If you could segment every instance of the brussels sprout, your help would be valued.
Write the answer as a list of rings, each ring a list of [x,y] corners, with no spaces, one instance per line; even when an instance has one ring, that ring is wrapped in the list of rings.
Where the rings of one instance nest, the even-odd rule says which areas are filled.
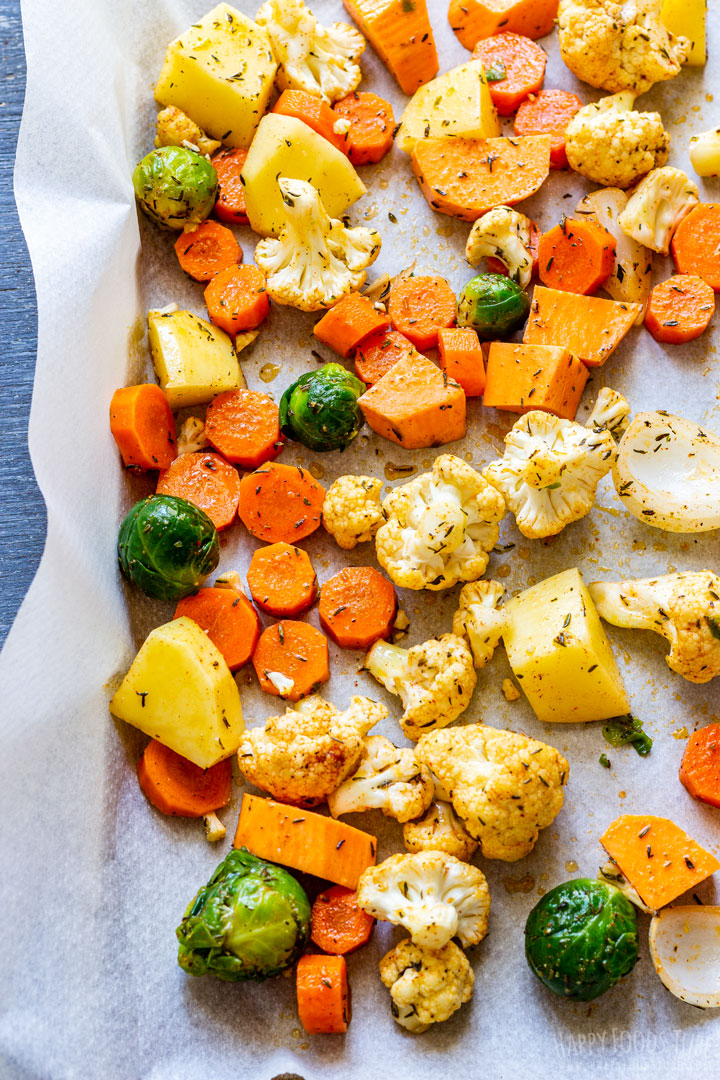
[[[179,943],[178,962],[186,973],[197,976],[211,974],[227,981],[261,980],[277,975],[295,963],[303,951],[309,938],[311,909],[308,897],[298,882],[285,869],[259,859],[242,847],[228,854],[188,907],[176,932]]]
[[[482,340],[496,339],[512,334],[527,317],[530,307],[529,297],[516,282],[504,275],[487,273],[478,275],[469,281],[462,290],[458,302],[458,325],[473,327]]]
[[[120,567],[124,574],[147,595],[159,599],[176,600],[195,592],[219,562],[219,538],[212,520],[199,508],[182,498],[161,494],[149,497],[135,504],[125,518],[120,528],[118,540],[118,556]]]
[[[364,417],[357,403],[359,398],[366,388],[365,384],[339,364],[331,363],[302,376],[287,388],[282,396],[279,409],[281,429],[286,436],[316,451],[345,450],[364,424]]]
[[[185,147],[167,146],[152,151],[141,160],[134,170],[132,179],[136,197],[145,213],[160,226],[167,229],[181,230],[185,225],[200,224],[212,211],[217,196],[218,184],[216,171],[210,161],[198,153]]]
[[[589,879],[575,879],[559,885],[542,897],[529,914],[525,929],[525,951],[529,966],[547,987],[560,996],[577,1000],[588,1001],[602,995],[633,969],[638,957],[638,928],[635,908],[619,889],[607,883]]]

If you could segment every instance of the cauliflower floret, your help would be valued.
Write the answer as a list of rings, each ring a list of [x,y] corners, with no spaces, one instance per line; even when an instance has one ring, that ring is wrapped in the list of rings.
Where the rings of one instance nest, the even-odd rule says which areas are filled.
[[[352,550],[360,543],[371,541],[384,520],[381,503],[382,480],[364,475],[344,475],[335,480],[327,490],[323,506],[322,517],[324,528],[335,540],[340,547],[346,550]]]
[[[423,732],[446,726],[456,720],[469,705],[477,681],[470,649],[463,639],[453,634],[447,634],[414,646],[408,650],[382,640],[377,641],[366,656],[364,666],[388,691],[400,697],[405,710],[400,722],[403,732],[409,739],[417,740]]]
[[[203,821],[206,840],[211,843],[217,842],[225,838],[226,832],[226,828],[215,812],[211,811],[203,816]]]
[[[626,398],[620,393],[608,387],[604,387],[599,392],[594,406],[584,426],[596,432],[608,431],[613,435],[614,439],[619,440],[627,427],[627,420],[631,411]]]
[[[469,583],[462,588],[459,597],[459,606],[453,617],[453,633],[469,642],[476,668],[482,668],[491,660],[495,649],[499,644],[505,625],[505,615],[499,608],[499,603],[505,592],[504,587],[498,582],[492,580]]]
[[[210,445],[205,433],[205,424],[199,417],[189,416],[182,424],[177,436],[177,452],[179,456],[201,451]]]
[[[633,193],[618,220],[620,226],[627,235],[652,250],[667,255],[672,237],[680,222],[699,202],[699,190],[683,171],[673,167],[666,166],[652,171],[640,183]]]
[[[720,173],[720,127],[691,137],[689,148],[689,157],[694,170],[700,177],[717,177]]]
[[[400,942],[380,960],[379,969],[382,982],[390,990],[392,1015],[399,1025],[414,1033],[422,1033],[432,1024],[445,1021],[465,1003],[471,999],[474,986],[474,974],[463,951],[452,940],[439,950],[424,949],[407,939]]]
[[[377,919],[404,926],[410,933],[414,944],[439,950],[457,935],[463,947],[476,945],[486,936],[490,907],[490,894],[484,874],[477,868],[438,850],[411,854],[397,854],[386,859],[378,865],[364,870],[360,876],[357,891],[357,905]]]
[[[166,146],[185,146],[207,156],[211,155],[221,146],[221,142],[208,137],[204,131],[188,116],[181,110],[173,105],[162,110],[157,116],[157,132],[154,142],[155,147],[160,148]]]
[[[640,579],[617,582],[600,582],[589,585],[591,596],[602,618],[616,626],[651,630],[665,637],[672,647],[665,660],[671,669],[691,682],[703,684],[720,675],[720,577],[710,570],[678,572],[651,579]]]
[[[323,98],[328,104],[340,100],[356,89],[361,80],[361,71],[357,61],[365,49],[366,43],[361,33],[349,24],[338,22],[329,27],[322,26],[301,0],[267,0],[257,12],[255,21],[267,30],[278,65],[277,82],[280,89],[297,89]]]
[[[551,824],[563,805],[563,787],[570,769],[565,758],[553,747],[524,735],[477,724],[472,724],[450,730],[432,732],[422,737],[415,748],[417,761],[428,766],[441,785],[450,793],[453,807],[467,830],[479,842],[483,857],[511,862],[530,854],[541,830]]]
[[[453,856],[459,860],[469,862],[478,847],[478,843],[467,832],[462,823],[455,813],[451,804],[438,798],[431,805],[427,813],[420,820],[407,822],[403,828],[403,839],[406,849],[412,853],[424,851],[439,851]]]
[[[371,736],[366,740],[365,751],[358,767],[327,799],[332,817],[372,809],[381,809],[384,814],[402,823],[421,816],[431,803],[434,792],[432,777],[426,767],[418,765],[412,749],[395,747],[385,736]]]
[[[664,128],[660,113],[633,111],[635,96],[632,92],[626,91],[582,107],[566,128],[566,148],[568,161],[572,169],[596,183],[608,187],[628,188],[653,169],[664,165],[668,158],[670,137]]]
[[[481,577],[487,566],[490,552],[496,543],[499,535],[498,523],[506,513],[502,496],[477,471],[458,457],[447,454],[436,458],[431,472],[424,473],[393,490],[383,503],[383,512],[387,519],[376,535],[377,560],[397,586],[406,588],[439,590],[451,587],[460,581],[473,581]]]
[[[317,695],[310,695],[293,707],[287,708],[283,716],[269,717],[264,726],[247,730],[238,751],[239,768],[246,780],[285,803],[307,806],[322,802],[355,769],[363,754],[365,745],[364,737],[373,726],[388,715],[387,707],[368,698],[354,696],[347,710],[341,711]]]
[[[466,258],[471,266],[478,267],[483,258],[493,257],[501,261],[506,267],[509,277],[516,282],[524,289],[530,282],[532,274],[532,256],[530,251],[531,235],[531,223],[529,218],[510,207],[498,206],[486,213],[475,222],[468,237],[465,250]]]
[[[342,221],[328,216],[317,190],[305,181],[280,177],[278,181],[285,210],[285,222],[278,238],[269,237],[261,240],[255,250],[255,261],[267,276],[266,286],[268,294],[275,302],[311,312],[330,307],[348,294],[359,289],[365,279],[365,268],[376,259],[381,247],[381,238],[375,230],[363,227],[348,228]]]
[[[594,432],[576,422],[562,419],[536,410],[528,413],[515,423],[505,438],[506,448],[503,457],[484,469],[483,476],[501,492],[515,517],[519,531],[529,539],[557,535],[569,524],[587,515],[592,508],[598,483],[612,467],[616,452],[614,440],[608,431]]]
[[[614,93],[629,89],[638,95],[647,91],[655,83],[676,77],[689,54],[691,43],[687,38],[672,35],[661,21],[662,0],[560,0],[557,23],[560,48],[563,60],[575,75],[592,86]]]

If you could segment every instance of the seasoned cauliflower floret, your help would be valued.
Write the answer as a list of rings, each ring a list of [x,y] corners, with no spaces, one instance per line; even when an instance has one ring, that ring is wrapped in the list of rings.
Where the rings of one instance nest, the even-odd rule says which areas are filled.
[[[181,110],[174,106],[169,106],[159,113],[157,119],[157,132],[154,142],[155,147],[174,146],[185,146],[196,150],[200,153],[207,156],[211,155],[221,146],[221,142],[208,137],[204,131],[188,116]]]
[[[414,1033],[423,1033],[430,1025],[445,1021],[465,1003],[471,999],[474,986],[474,974],[463,951],[451,941],[439,950],[424,949],[407,939],[400,942],[381,959],[379,969],[382,982],[390,990],[392,1015],[399,1025]]]
[[[407,822],[403,828],[403,839],[406,849],[412,853],[424,851],[439,851],[453,856],[459,860],[469,862],[478,848],[478,842],[471,837],[454,811],[450,802],[437,798],[432,803],[426,814],[420,820]]]
[[[459,606],[453,617],[453,633],[469,642],[476,668],[482,668],[491,660],[495,649],[500,642],[505,624],[505,615],[498,607],[505,591],[503,585],[492,580],[468,583],[462,589],[459,596]]]
[[[364,737],[373,726],[388,715],[385,706],[368,698],[354,696],[347,710],[341,711],[317,695],[311,695],[285,711],[284,715],[269,718],[264,726],[247,730],[238,751],[239,768],[246,780],[285,803],[308,806],[321,802],[355,769],[365,749]]]
[[[678,572],[651,579],[640,579],[617,582],[599,582],[588,585],[591,595],[601,617],[617,626],[650,630],[660,634],[669,641],[671,648],[666,660],[669,667],[689,681],[702,684],[720,675],[720,577],[711,570]]]
[[[377,919],[404,926],[410,933],[414,943],[432,949],[440,949],[456,935],[464,947],[476,945],[486,936],[490,909],[490,894],[484,874],[477,868],[439,851],[410,854],[397,854],[363,871],[358,882],[357,905]]]
[[[267,0],[256,13],[255,21],[266,29],[270,37],[273,51],[278,64],[277,82],[280,89],[298,89],[322,98],[329,103],[340,100],[356,89],[361,80],[361,71],[357,61],[365,49],[365,39],[359,31],[348,24],[338,22],[329,27],[322,26],[301,0]]]
[[[365,279],[365,268],[376,259],[381,247],[381,238],[375,230],[363,227],[349,227],[339,220],[328,216],[318,192],[310,183],[295,179],[279,178],[277,182],[281,191],[286,221],[277,238],[269,237],[261,240],[255,250],[255,261],[267,277],[266,286],[268,294],[275,302],[308,311],[318,310],[332,306],[346,295],[360,288]]]
[[[575,75],[592,86],[614,93],[629,89],[638,95],[647,91],[655,83],[676,77],[689,54],[691,43],[688,39],[671,34],[661,20],[662,0],[560,0],[557,23],[560,48],[563,60]]]
[[[400,822],[406,822],[423,814],[432,801],[434,790],[432,778],[428,769],[418,765],[412,749],[395,747],[386,737],[377,735],[367,738],[364,754],[357,769],[327,798],[332,817],[372,809],[381,809],[384,814]]]
[[[371,541],[384,520],[381,502],[382,480],[364,475],[344,475],[335,480],[327,490],[323,504],[322,517],[324,528],[335,540],[340,547],[346,550],[352,550],[360,543]]]
[[[670,137],[665,130],[659,113],[633,111],[635,95],[628,90],[582,107],[566,128],[566,150],[569,163],[572,169],[596,183],[608,187],[628,188],[653,169],[664,165],[668,158]]]
[[[474,223],[466,244],[466,258],[471,266],[478,267],[483,258],[493,257],[504,263],[510,278],[524,288],[530,283],[532,272],[532,256],[530,251],[531,235],[531,223],[529,218],[510,207],[498,206],[486,213]]]
[[[471,466],[456,456],[445,454],[436,458],[431,472],[427,472],[394,489],[382,504],[387,521],[376,534],[376,552],[378,561],[396,585],[406,588],[439,590],[449,588],[461,581],[476,581],[486,570],[490,553],[499,536],[498,523],[505,514],[505,504],[498,492]]]
[[[400,722],[404,735],[416,741],[423,732],[448,725],[458,718],[469,705],[476,683],[472,654],[466,642],[455,634],[447,634],[414,646],[408,650],[382,640],[377,641],[366,656],[364,666],[388,691],[400,697],[405,710]]]
[[[682,170],[668,166],[652,171],[639,183],[618,220],[623,231],[644,246],[662,254],[668,254],[672,237],[680,222],[699,202],[699,192],[697,187]]]
[[[627,426],[627,420],[631,410],[626,398],[620,393],[609,387],[603,387],[599,392],[594,406],[586,422],[585,426],[596,432],[609,431],[616,440],[620,439]]]
[[[598,483],[611,468],[616,452],[614,440],[608,431],[594,432],[574,421],[561,419],[536,410],[526,414],[515,423],[505,438],[506,448],[503,457],[486,468],[482,475],[500,491],[515,517],[519,531],[529,539],[556,535],[569,524],[587,515],[594,502]]]
[[[177,450],[178,456],[201,451],[210,445],[205,433],[205,423],[198,417],[190,416],[184,420],[178,432],[177,443]]]
[[[426,765],[450,795],[453,807],[467,830],[480,844],[483,857],[511,862],[524,857],[533,849],[540,830],[550,825],[563,806],[563,786],[568,778],[569,764],[555,748],[524,735],[476,724],[450,729],[422,736],[415,749],[417,760]]]

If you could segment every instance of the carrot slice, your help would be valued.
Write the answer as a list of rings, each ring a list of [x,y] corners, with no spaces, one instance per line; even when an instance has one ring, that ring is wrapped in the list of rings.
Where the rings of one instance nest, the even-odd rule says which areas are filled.
[[[380,162],[392,148],[395,122],[392,106],[388,101],[374,94],[356,91],[334,104],[332,110],[338,117],[350,121],[351,126],[346,136],[347,142],[347,152],[350,160],[355,166]]]
[[[110,427],[113,436],[127,468],[147,470],[168,468],[177,455],[175,422],[167,399],[160,387],[153,383],[120,388],[114,392],[110,406]]]
[[[375,837],[344,823],[322,815],[260,797],[247,794],[243,798],[239,820],[233,843],[234,848],[245,847],[259,857],[356,890],[361,872],[376,863],[377,841]]]
[[[536,223],[531,220],[529,230],[530,235],[529,248],[529,252],[532,259],[532,274],[535,278],[538,274],[539,266],[538,256],[539,242],[542,234]],[[508,271],[507,266],[498,259],[489,256],[486,260],[487,271],[491,273],[496,273],[508,276]]]
[[[370,567],[345,567],[325,582],[320,589],[319,614],[321,624],[328,635],[342,648],[367,650],[377,640],[390,637],[397,609],[397,598],[392,583],[378,571]]]
[[[437,346],[439,329],[454,326],[457,314],[457,303],[455,295],[445,279],[437,275],[415,277],[409,275],[391,284],[388,303],[388,313],[394,329],[398,330],[420,350]]]
[[[237,514],[240,491],[240,479],[236,469],[217,454],[202,452],[181,455],[168,468],[159,474],[156,492],[183,498],[201,508],[210,518],[218,530],[226,528],[234,521]]]
[[[530,97],[519,106],[514,124],[515,134],[520,137],[545,134],[551,137],[550,163],[552,168],[563,169],[568,167],[565,145],[565,133],[568,125],[583,104],[578,96],[568,91],[557,89],[548,89]]]
[[[498,113],[504,116],[512,115],[529,95],[539,91],[543,83],[547,58],[545,51],[530,38],[510,32],[503,32],[493,36],[480,40],[474,48],[472,59],[481,61],[484,67],[492,100]]]
[[[463,389],[422,354],[416,353],[414,357],[409,357],[396,363],[391,370],[361,396],[359,403],[368,424],[375,432],[407,449],[434,447],[462,439],[466,431],[466,399]]]
[[[486,384],[483,405],[517,413],[523,413],[537,409],[568,420],[574,420],[581,395],[589,375],[588,368],[566,349],[558,346],[517,344],[494,342],[489,347]]]
[[[558,7],[558,0],[450,0],[448,15],[449,22],[458,39],[467,49],[472,50],[480,39],[494,35],[501,31],[509,31],[534,39],[543,37],[552,32]]]
[[[272,112],[296,118],[302,121],[342,152],[348,154],[349,142],[345,135],[335,132],[334,128],[337,118],[334,111],[322,98],[301,90],[284,89],[273,108]]]
[[[538,253],[540,279],[547,287],[585,295],[595,292],[613,273],[615,265],[616,244],[613,236],[599,223],[591,220],[583,221],[563,217],[561,224],[543,234],[540,239]]]
[[[201,627],[222,654],[230,670],[235,671],[247,663],[253,654],[260,636],[260,620],[253,606],[244,594],[235,589],[204,587],[195,594],[181,599],[176,608],[173,618],[189,617]]]
[[[205,434],[210,443],[229,461],[245,469],[254,469],[278,456],[286,442],[280,431],[278,406],[268,395],[243,388],[224,392],[216,396],[207,409],[205,424]]]
[[[389,328],[390,321],[387,315],[375,309],[373,302],[358,292],[347,295],[327,311],[315,325],[312,332],[316,338],[341,356],[347,358],[367,338],[374,333]]]
[[[683,756],[679,774],[680,780],[692,797],[713,806],[720,807],[720,724],[716,723],[694,732],[689,739]]]
[[[259,639],[252,660],[261,688],[264,692],[297,702],[330,678],[327,638],[318,629],[304,622],[283,620],[264,630]],[[271,676],[279,676],[292,681],[292,686],[282,690],[278,688],[284,681]]]
[[[206,769],[202,769],[156,740],[152,740],[146,748],[138,764],[137,771],[140,788],[151,804],[166,815],[195,818],[200,817],[226,805],[230,800],[232,792],[232,766],[230,757]]]
[[[220,271],[241,263],[243,258],[242,251],[233,233],[226,227],[213,220],[205,220],[192,231],[183,232],[179,235],[174,245],[181,269],[196,281],[210,281]]]
[[[254,264],[229,267],[217,273],[206,287],[204,296],[210,320],[227,333],[233,335],[257,328],[267,316],[269,309],[269,300],[266,292],[264,275]]]
[[[308,1034],[334,1034],[347,1032],[351,1018],[351,1014],[346,962],[343,956],[326,956],[319,954],[306,954],[298,961],[296,975],[297,1006],[301,1024]]]
[[[248,224],[245,201],[244,186],[242,179],[242,172],[248,153],[248,148],[229,148],[221,150],[211,159],[218,178],[218,194],[214,209],[217,218],[229,224]]]
[[[264,611],[277,618],[295,618],[311,607],[317,596],[317,578],[308,553],[299,548],[282,541],[256,550],[253,554],[247,574],[248,585],[255,603]]]
[[[365,339],[356,351],[354,362],[357,375],[367,385],[373,385],[389,371],[397,361],[407,358],[412,358],[418,355],[416,348],[405,336],[397,331],[377,331]]]
[[[482,396],[486,383],[484,356],[476,331],[471,328],[440,329],[438,340],[440,365],[447,375],[461,386],[467,396]]]
[[[426,0],[343,0],[344,6],[397,81],[405,94],[409,96],[435,76],[439,69],[437,52],[431,24],[429,19]]]
[[[266,543],[284,541],[289,543],[307,537],[320,526],[325,490],[306,470],[299,466],[289,466],[281,463],[267,462],[259,469],[244,476],[240,484],[239,516],[250,533]]]
[[[334,955],[344,955],[360,948],[369,941],[375,922],[374,918],[357,906],[357,891],[343,886],[334,886],[317,896],[312,909],[311,922],[311,938],[314,944],[326,953]]]
[[[651,291],[645,315],[645,326],[656,341],[673,344],[682,344],[700,337],[707,328],[715,312],[715,295],[711,286],[698,275],[676,275],[654,287]]]
[[[705,280],[716,292],[720,291],[720,203],[699,204],[681,221],[674,234],[671,244],[671,251],[678,274],[696,274]]]

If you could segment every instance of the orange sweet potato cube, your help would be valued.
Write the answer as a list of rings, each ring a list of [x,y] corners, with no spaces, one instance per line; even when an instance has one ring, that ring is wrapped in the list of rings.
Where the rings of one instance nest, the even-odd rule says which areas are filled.
[[[377,382],[360,397],[359,403],[368,424],[375,432],[407,449],[415,449],[441,445],[463,439],[466,429],[466,398],[462,387],[421,353],[400,360]]]
[[[316,338],[344,358],[348,358],[367,337],[375,332],[390,327],[390,321],[387,315],[376,310],[372,302],[360,293],[356,292],[346,296],[330,309],[314,326],[313,333]]]
[[[460,384],[467,397],[483,395],[486,381],[484,355],[476,331],[468,327],[460,328],[440,329],[438,333],[439,361],[442,368],[450,378]]]
[[[519,344],[492,342],[489,350],[484,405],[516,413],[524,413],[536,409],[570,420],[574,420],[581,395],[589,375],[588,368],[565,348],[558,346]]]

